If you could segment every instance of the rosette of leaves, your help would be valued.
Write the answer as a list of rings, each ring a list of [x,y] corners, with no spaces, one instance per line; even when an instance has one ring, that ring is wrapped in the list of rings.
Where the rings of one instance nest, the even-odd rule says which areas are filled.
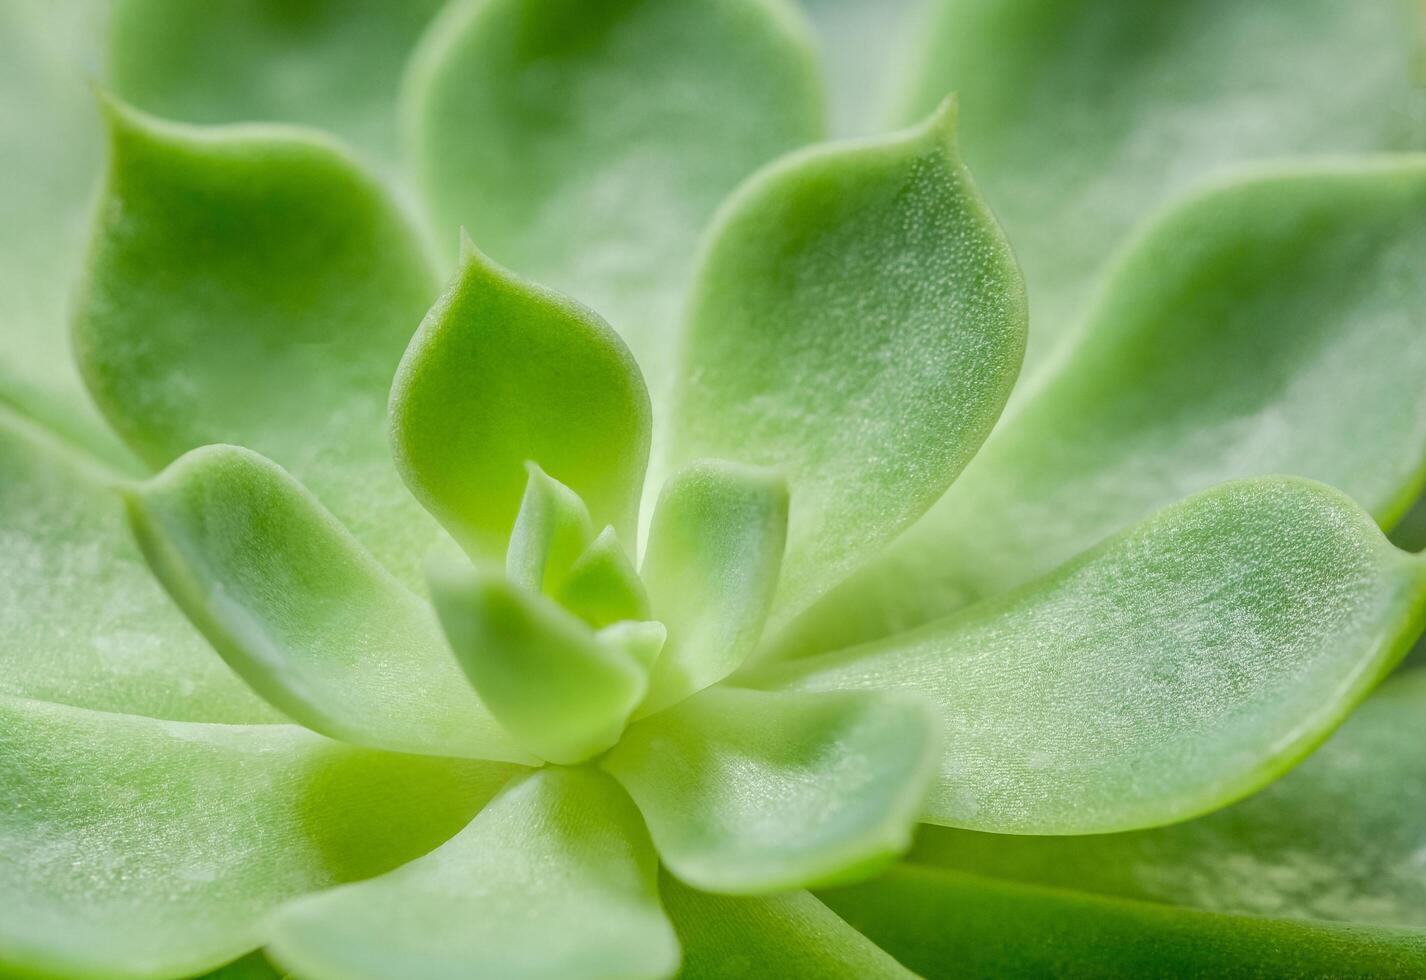
[[[1424,674],[1404,669],[1295,772],[1403,657],[1426,620],[1426,570],[1404,516],[1426,481],[1426,163],[1411,11],[1392,2],[937,0],[896,46],[892,21],[909,6],[769,0],[480,0],[433,3],[122,0],[107,8],[20,1],[0,8],[6,220],[0,228],[0,624],[0,968],[22,975],[137,978],[191,976],[412,977],[1415,975],[1426,973]],[[826,48],[837,126],[878,135],[826,143],[817,44]],[[887,78],[889,116],[870,115],[872,78]]]

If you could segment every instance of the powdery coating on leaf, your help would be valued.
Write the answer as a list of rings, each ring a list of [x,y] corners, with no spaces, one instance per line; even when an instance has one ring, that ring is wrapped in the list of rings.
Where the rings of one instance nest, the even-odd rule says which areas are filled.
[[[458,835],[426,856],[381,879],[294,902],[275,919],[274,957],[300,974],[383,980],[396,976],[432,980],[528,980],[576,976],[617,980],[669,977],[678,967],[679,945],[658,903],[655,857],[633,805],[612,780],[597,771],[552,768],[513,782]]]
[[[1351,501],[1322,486],[1283,478],[1229,484],[1168,509],[1039,582],[908,634],[783,668],[784,683],[800,689],[903,688],[933,697],[940,708],[946,750],[926,819],[940,823],[1014,833],[1078,833],[1130,829],[1197,815],[1253,790],[1308,751],[1401,655],[1426,614],[1426,570],[1391,547]]]
[[[0,623],[0,692],[86,707],[175,719],[254,723],[280,720],[281,716],[253,695],[173,606],[146,568],[124,520],[122,503],[109,485],[113,477],[60,448],[40,431],[0,410]]]
[[[906,629],[1026,582],[1160,507],[1228,479],[1275,472],[1301,474],[1343,489],[1389,527],[1426,477],[1426,331],[1426,157],[1408,156],[1279,169],[1239,179],[1183,201],[1151,223],[1119,262],[1088,321],[1051,377],[1003,424],[965,473],[920,521],[803,619],[785,649],[812,652]]]
[[[582,300],[608,318],[633,349],[655,392],[662,388],[698,235],[724,196],[747,174],[780,154],[816,139],[821,134],[821,93],[805,25],[783,3],[752,0],[473,0],[454,4],[434,26],[414,61],[408,88],[407,129],[415,167],[441,236],[463,224],[497,261]]]
[[[435,277],[411,228],[375,181],[325,137],[293,129],[250,127],[209,130],[164,123],[108,102],[112,157],[99,205],[85,282],[75,312],[76,355],[87,383],[111,424],[144,461],[158,468],[191,448],[214,443],[244,444],[293,471],[396,574],[414,582],[415,564],[439,533],[397,479],[384,434],[387,393],[400,355],[436,292]]]
[[[1409,0],[1295,0],[1205,0],[1147,3],[1138,0],[940,0],[916,37],[920,46],[897,118],[908,123],[931,109],[949,91],[958,91],[966,106],[963,137],[968,162],[980,177],[986,198],[1003,221],[1025,270],[1035,319],[1026,364],[1026,376],[1033,379],[1077,321],[1098,270],[1130,229],[1152,209],[1195,183],[1250,161],[1309,155],[1342,155],[1422,147],[1426,105],[1421,70],[1423,28],[1421,6]]]
[[[980,446],[1013,385],[1024,343],[1025,300],[1012,255],[949,146],[955,106],[950,104],[924,127],[886,140],[821,148],[783,161],[749,184],[726,207],[711,233],[694,292],[669,450],[672,461],[715,456],[777,468],[787,474],[793,498],[778,617],[794,612],[921,513],[940,494]]]
[[[865,693],[807,694],[772,693],[716,687],[632,726],[602,761],[639,804],[664,864],[689,885],[713,892],[756,894],[858,877],[888,864],[909,846],[911,817],[923,802],[937,756],[930,705],[904,697]]]
[[[1297,769],[1263,791],[1223,811],[1179,825],[1129,834],[1064,838],[998,836],[930,827],[923,831],[912,859],[1006,878],[1154,900],[1236,914],[1349,921],[1390,926],[1426,927],[1426,800],[1426,755],[1416,750],[1426,736],[1426,671],[1399,672],[1365,703],[1327,743]]]
[[[6,915],[0,918],[0,943],[7,961],[68,976],[165,978],[215,967],[262,943],[261,918],[284,900],[341,882],[384,872],[436,845],[469,818],[511,770],[490,764],[388,756],[342,747],[296,727],[202,725],[105,714],[34,702],[0,699],[0,885],[7,896]]]

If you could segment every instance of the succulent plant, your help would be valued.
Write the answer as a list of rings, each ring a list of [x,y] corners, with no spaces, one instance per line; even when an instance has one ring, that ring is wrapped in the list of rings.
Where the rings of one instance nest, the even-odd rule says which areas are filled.
[[[421,0],[117,0],[111,5],[14,0],[0,8],[0,535],[0,971],[42,977],[389,977],[1426,976],[1426,670],[1403,662],[1426,620],[1426,400],[1426,132],[1414,4],[1331,0],[887,0]]]

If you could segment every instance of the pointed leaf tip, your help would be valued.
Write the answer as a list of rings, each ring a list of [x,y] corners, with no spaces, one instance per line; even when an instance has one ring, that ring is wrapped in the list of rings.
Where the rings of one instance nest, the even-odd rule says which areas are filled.
[[[633,540],[638,499],[648,455],[651,423],[648,391],[631,354],[610,326],[583,305],[523,279],[487,258],[478,248],[464,246],[460,269],[419,327],[396,371],[389,404],[390,434],[398,468],[413,493],[477,560],[503,554],[529,478],[524,464],[531,460],[583,500],[597,525],[613,524],[627,540]]]

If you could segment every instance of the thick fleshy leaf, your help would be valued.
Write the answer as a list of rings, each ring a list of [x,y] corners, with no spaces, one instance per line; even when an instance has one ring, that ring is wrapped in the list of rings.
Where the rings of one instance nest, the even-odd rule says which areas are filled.
[[[925,5],[917,0],[800,0],[818,33],[829,95],[830,127],[836,135],[858,135],[879,127],[893,94],[891,84],[900,78],[901,52],[912,38],[906,36],[919,18],[910,17]]]
[[[631,542],[649,448],[650,412],[647,390],[629,351],[608,325],[590,310],[498,267],[463,237],[461,265],[454,280],[424,320],[401,362],[390,396],[391,427],[398,466],[411,490],[473,556],[503,554],[527,485],[526,461],[533,461],[584,500],[597,525],[612,524]]]
[[[647,689],[648,666],[624,643],[602,641],[589,626],[548,598],[515,585],[496,570],[482,570],[462,561],[434,563],[429,570],[431,594],[451,648],[480,698],[499,722],[527,749],[543,759],[563,764],[578,764],[611,747]]]
[[[668,463],[717,457],[779,468],[787,474],[793,502],[778,613],[784,618],[841,578],[932,504],[980,446],[1003,407],[1019,368],[1027,328],[1023,286],[1009,248],[953,148],[956,105],[949,101],[931,120],[915,129],[876,141],[821,147],[787,159],[745,185],[715,222],[692,295],[685,354],[677,379]]]
[[[1412,670],[1389,679],[1317,753],[1277,783],[1234,806],[1198,820],[1154,830],[1102,836],[1036,837],[991,835],[924,827],[912,859],[996,877],[1197,907],[1217,912],[1285,918],[1326,919],[1426,929],[1426,820],[1426,752],[1426,671]]]
[[[1426,478],[1426,318],[1426,155],[1286,168],[1241,179],[1184,201],[1152,224],[1121,260],[1082,332],[1044,384],[1023,403],[938,504],[897,542],[810,615],[795,646],[823,649],[919,624],[978,598],[1020,585],[1169,502],[1228,479],[1281,472],[1308,476],[1345,490],[1387,527],[1401,516]]]
[[[874,872],[906,850],[936,764],[935,724],[929,705],[916,698],[858,692],[818,693],[773,693],[717,686],[632,726],[600,763],[618,778],[639,805],[666,868],[693,887],[720,893],[756,894],[852,879]]]
[[[75,327],[76,350],[87,384],[116,430],[147,463],[161,467],[191,448],[212,443],[244,444],[289,468],[393,570],[414,582],[419,559],[438,533],[398,481],[384,436],[385,404],[393,370],[437,287],[412,230],[383,192],[343,151],[318,136],[295,130],[252,127],[210,130],[164,123],[109,102],[111,157]]]
[[[702,461],[684,468],[663,487],[654,515],[642,571],[654,616],[669,628],[671,641],[656,664],[642,714],[651,714],[728,676],[741,665],[758,641],[776,589],[786,539],[789,501],[785,482],[773,471],[718,461]]]
[[[283,719],[256,696],[209,647],[155,583],[128,531],[121,501],[112,488],[118,478],[57,443],[38,428],[0,407],[0,630],[0,692],[85,707],[180,720],[260,723]]]
[[[309,124],[337,134],[380,161],[394,163],[397,156],[396,107],[399,78],[423,28],[440,8],[442,0],[218,0],[196,5],[185,0],[117,0],[112,11],[110,66],[114,87],[122,96],[147,111],[186,122],[207,124],[261,121]]]
[[[263,457],[241,448],[220,446],[192,451],[153,479],[126,491],[131,524],[155,575],[224,659],[270,702],[309,728],[351,743],[396,751],[533,762],[496,723],[461,675],[428,604],[400,584],[292,477]]]
[[[963,136],[968,161],[982,179],[987,199],[1004,223],[1026,272],[1034,321],[1025,375],[1034,377],[1072,327],[1102,264],[1144,214],[1192,184],[1252,161],[1307,155],[1339,156],[1426,146],[1426,91],[1421,70],[1423,14],[1419,4],[1402,0],[1259,2],[1224,0],[1144,3],[1139,0],[936,0],[936,15],[917,33],[920,49],[911,58],[919,69],[894,117],[906,122],[928,111],[949,91],[959,92],[966,107]]]
[[[254,952],[203,976],[198,980],[284,980],[285,974],[279,972],[261,952]]]
[[[602,628],[621,621],[649,620],[651,613],[647,591],[632,560],[619,542],[612,527],[606,527],[574,563],[557,588],[556,597],[560,604],[595,628]]]
[[[1426,562],[1392,547],[1365,513],[1337,490],[1285,476],[1226,484],[1173,506],[1028,586],[902,635],[772,669],[781,686],[807,690],[906,689],[927,695],[939,706],[945,747],[927,821],[1004,833],[1095,833],[1140,828],[1196,816],[1246,795],[1287,770],[1320,742],[1398,661],[1426,623]]]
[[[699,234],[721,200],[755,167],[821,135],[821,96],[807,27],[779,0],[458,0],[433,26],[412,65],[406,105],[410,150],[439,234],[452,234],[461,222],[499,262],[588,303],[610,319],[632,348],[655,389],[662,386]]]
[[[572,490],[547,475],[537,464],[527,463],[528,479],[506,550],[505,571],[512,582],[533,591],[546,590],[551,581],[560,582],[594,539],[593,522],[582,500]]]
[[[667,912],[683,945],[683,964],[679,980],[722,980],[775,977],[781,980],[912,980],[913,975],[806,891],[798,891],[770,897],[732,897],[715,895],[687,888],[666,873],[660,877],[660,889]]]
[[[276,917],[271,955],[302,977],[384,980],[397,976],[414,980],[531,980],[538,978],[664,978],[677,970],[679,942],[660,907],[657,889],[657,862],[636,809],[613,781],[595,770],[544,769],[513,782],[458,835],[432,853],[388,875],[293,902]]]
[[[1426,974],[1426,933],[1319,922],[1300,922],[1223,915],[1006,883],[937,869],[904,867],[877,881],[818,894],[832,909],[927,980],[999,980],[1006,977],[1050,977],[1068,980],[1220,980],[1227,977],[1300,980],[1412,977]]]
[[[72,442],[116,465],[133,466],[133,461],[94,409],[75,369],[70,349],[69,305],[82,258],[91,192],[101,170],[102,140],[89,84],[97,65],[104,24],[104,4],[95,0],[55,3],[44,0],[15,0],[0,4],[0,157],[4,162],[4,180],[0,182],[0,382],[0,402],[8,402]]]
[[[342,746],[295,726],[206,725],[101,713],[34,701],[0,698],[0,927],[0,967],[31,974],[94,978],[165,978],[210,970],[260,945],[266,936],[261,922],[278,903],[314,890],[384,872],[449,838],[509,776],[512,768],[487,763],[390,755]]]

